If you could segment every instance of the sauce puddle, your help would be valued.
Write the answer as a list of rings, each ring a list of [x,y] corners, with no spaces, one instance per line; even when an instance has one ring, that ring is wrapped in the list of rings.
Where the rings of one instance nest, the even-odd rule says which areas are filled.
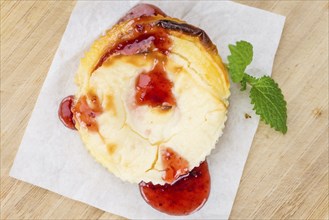
[[[139,186],[140,192],[145,201],[151,206],[157,210],[171,215],[187,215],[192,213],[200,209],[204,205],[208,198],[210,191],[210,176],[207,162],[205,161],[198,166],[200,167],[196,167],[185,176],[183,176],[179,179],[172,185],[168,184],[162,185],[154,185],[151,183],[140,182]]]
[[[59,118],[63,124],[67,127],[71,129],[76,130],[75,126],[75,122],[73,118],[73,114],[71,109],[74,101],[74,97],[75,96],[71,95],[66,97],[61,101],[58,111],[58,114]]]

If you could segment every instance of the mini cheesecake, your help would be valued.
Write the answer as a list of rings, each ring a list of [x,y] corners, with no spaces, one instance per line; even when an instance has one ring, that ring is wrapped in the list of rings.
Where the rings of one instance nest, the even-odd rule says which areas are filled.
[[[222,132],[227,116],[228,98],[230,94],[228,75],[215,46],[204,31],[178,19],[169,17],[160,12],[147,15],[137,16],[130,14],[121,20],[103,36],[96,40],[82,59],[75,80],[78,88],[71,108],[76,127],[84,144],[92,156],[112,173],[121,179],[132,183],[149,182],[156,184],[174,183],[179,177],[185,175],[204,160],[210,154]]]

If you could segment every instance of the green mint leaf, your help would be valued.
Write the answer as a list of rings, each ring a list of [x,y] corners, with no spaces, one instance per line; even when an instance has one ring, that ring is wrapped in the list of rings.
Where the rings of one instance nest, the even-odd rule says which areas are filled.
[[[253,56],[253,49],[252,45],[248,42],[244,41],[240,41],[235,43],[237,44],[235,45],[229,45],[229,49],[231,53],[231,55],[227,57],[229,62],[228,66],[230,75],[232,79],[235,83],[242,81],[245,74],[245,70],[247,66],[251,63]],[[242,87],[244,87],[244,84],[242,84]]]
[[[256,114],[260,115],[261,119],[267,124],[268,124],[276,130],[282,132],[283,134],[287,132],[287,111],[286,102],[280,88],[279,88],[277,83],[273,79],[268,76],[264,76],[258,79],[247,75],[246,78],[247,82],[252,86],[250,93],[251,102],[254,106],[254,111],[255,109]]]

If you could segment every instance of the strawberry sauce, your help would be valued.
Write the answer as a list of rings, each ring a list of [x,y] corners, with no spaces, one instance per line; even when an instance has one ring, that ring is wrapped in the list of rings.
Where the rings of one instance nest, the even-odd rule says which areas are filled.
[[[210,191],[210,186],[211,184],[209,171],[207,161],[201,163],[199,167],[195,167],[188,175],[183,176],[179,179],[172,185],[168,184],[162,185],[154,185],[151,183],[140,182],[139,186],[141,194],[145,201],[151,206],[159,211],[163,212],[170,215],[187,215],[192,213],[200,209],[204,205],[208,198]]]
[[[93,94],[94,93],[90,93],[85,96],[80,97],[72,108],[72,110],[73,116],[75,121],[79,123],[80,126],[84,126],[85,127],[90,131],[98,131],[98,124],[96,120],[96,117],[103,112],[103,109],[97,95]],[[89,104],[88,102],[87,100],[89,100]]]
[[[61,102],[58,111],[58,115],[62,123],[67,127],[74,130],[76,129],[75,126],[75,122],[73,119],[73,114],[71,110],[73,102],[74,102],[74,97],[73,95],[65,97]]]
[[[106,50],[99,60],[95,66],[93,71],[97,70],[98,68],[102,66],[105,61],[111,56],[124,55],[145,54],[158,51],[165,55],[169,54],[170,47],[172,43],[168,36],[168,30],[165,29],[158,25],[145,23],[144,21],[147,21],[147,16],[143,19],[139,19],[134,22],[134,27],[133,31],[130,36],[122,40],[119,39],[115,45],[108,48]]]
[[[138,4],[130,10],[118,21],[118,23],[121,22],[136,18],[148,16],[154,16],[159,15],[166,16],[166,15],[162,10],[155,6],[154,5],[141,3],[142,4]]]
[[[170,109],[174,105],[176,104],[176,101],[171,89],[172,89],[173,84],[167,77],[164,68],[163,64],[158,62],[153,69],[149,72],[144,72],[138,75],[136,82],[135,88],[136,92],[135,96],[136,104],[141,105],[148,105],[152,107],[160,107],[164,110]]]
[[[172,184],[178,179],[182,176],[188,173],[188,161],[174,151],[170,148],[166,148],[166,150],[162,152],[162,162],[164,166],[165,170],[165,174],[163,177],[163,181],[164,179],[167,183]]]

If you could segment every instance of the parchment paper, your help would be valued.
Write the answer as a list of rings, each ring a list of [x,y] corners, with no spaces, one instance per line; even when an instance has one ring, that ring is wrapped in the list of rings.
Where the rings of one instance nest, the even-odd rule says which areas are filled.
[[[93,159],[85,149],[77,133],[64,127],[58,119],[57,112],[60,101],[68,95],[74,94],[76,88],[73,81],[80,59],[96,38],[109,28],[137,2],[128,1],[102,1],[96,1],[78,2],[72,14],[36,104],[22,141],[10,174],[14,178],[30,183],[112,213],[134,219],[176,219],[228,219],[248,154],[259,120],[252,110],[247,92],[240,92],[237,85],[232,84],[228,119],[224,133],[208,160],[212,179],[212,187],[209,200],[201,210],[191,215],[184,217],[174,217],[158,212],[145,203],[141,196],[137,185],[124,182],[115,177]],[[231,2],[217,1],[208,2],[200,1],[183,2],[179,1],[151,1],[170,16],[179,18],[204,29],[217,46],[220,54],[226,63],[228,52],[228,45],[242,39],[251,42],[254,47],[254,60],[247,72],[257,75],[271,74],[274,59],[283,28],[285,17],[257,9]],[[245,113],[250,115],[251,119],[245,119]]]

